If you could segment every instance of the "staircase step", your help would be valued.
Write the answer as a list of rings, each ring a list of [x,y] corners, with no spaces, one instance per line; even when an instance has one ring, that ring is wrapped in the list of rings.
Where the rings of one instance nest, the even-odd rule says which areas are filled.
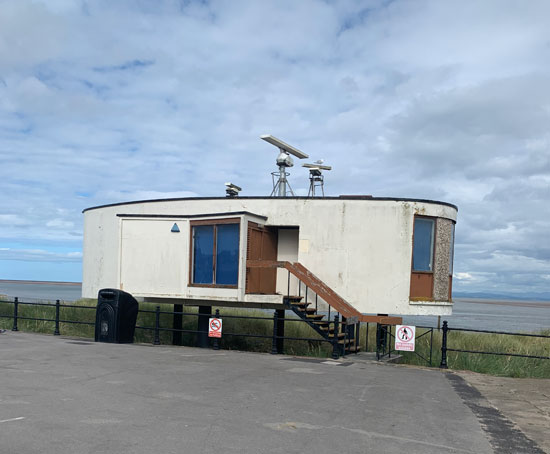
[[[328,333],[328,326],[321,324],[319,324],[315,322],[313,322],[318,328],[319,329],[325,332],[326,333]]]
[[[310,320],[321,321],[324,317],[324,315],[322,314],[307,314],[306,317]]]
[[[318,327],[328,332],[329,328],[328,322],[325,320],[319,320],[317,321],[315,320],[311,322]]]
[[[318,311],[314,308],[308,308],[310,307],[306,308],[305,307],[305,311],[309,314],[316,314],[317,312]]]
[[[345,333],[339,333],[338,336],[338,338],[344,338],[346,336]],[[334,333],[333,332],[329,332],[328,337],[332,338],[334,337]]]
[[[357,353],[361,351],[361,347],[359,346],[356,347],[358,348],[352,347],[354,348],[346,348],[346,353]]]
[[[355,344],[355,339],[341,339],[343,340],[339,340],[338,343],[339,344],[341,345],[346,344],[346,346],[353,345]]]
[[[284,299],[292,304],[301,302],[303,298],[302,296],[285,296]]]
[[[339,327],[338,332],[341,333],[346,333],[346,330],[342,329],[342,327]],[[330,328],[330,332],[332,333],[334,332],[334,328],[332,325]]]
[[[291,306],[293,307],[300,308],[304,308],[308,307],[311,303],[309,303],[296,301],[294,302],[290,302]]]

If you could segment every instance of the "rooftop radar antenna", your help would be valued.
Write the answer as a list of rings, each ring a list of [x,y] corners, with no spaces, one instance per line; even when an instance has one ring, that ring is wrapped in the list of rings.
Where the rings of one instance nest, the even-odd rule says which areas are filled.
[[[233,198],[238,197],[239,193],[242,189],[242,188],[232,183],[228,182],[226,184],[225,182],[226,190],[226,197]]]
[[[278,167],[278,172],[272,172],[273,189],[270,196],[287,197],[288,195],[295,196],[287,180],[289,173],[285,170],[294,165],[293,160],[290,155],[292,155],[300,159],[304,159],[309,157],[308,155],[278,139],[271,135],[263,135],[259,138],[279,148],[279,155],[277,156],[276,163]]]
[[[303,164],[303,167],[308,168],[309,170],[310,187],[309,188],[308,197],[314,197],[316,196],[315,192],[317,186],[320,188],[322,193],[322,197],[325,197],[324,190],[324,177],[322,173],[323,170],[330,171],[333,167],[322,165],[324,161],[322,159],[310,164],[309,163]]]

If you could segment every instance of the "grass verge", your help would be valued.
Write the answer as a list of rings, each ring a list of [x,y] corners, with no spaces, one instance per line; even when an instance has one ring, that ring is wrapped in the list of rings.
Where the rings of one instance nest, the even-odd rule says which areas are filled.
[[[450,369],[467,370],[491,375],[521,378],[550,378],[550,360],[540,359],[456,352],[447,352],[447,362]],[[451,330],[448,334],[447,343],[448,348],[463,350],[519,354],[550,357],[550,339],[496,334],[463,332]],[[432,350],[433,354],[432,365],[436,367],[440,365],[442,334],[434,329]],[[429,334],[416,341],[416,352],[425,357],[430,357]],[[426,365],[426,362],[413,353],[404,352],[401,362],[408,364]],[[536,334],[550,335],[550,329]],[[418,329],[417,336],[426,330]]]
[[[226,308],[220,308],[224,335],[219,344],[222,349],[227,349],[266,352],[271,352],[273,323],[270,311]],[[448,352],[448,365],[450,369],[465,370],[500,376],[517,377],[550,378],[550,360]],[[479,333],[470,333],[451,330],[448,335],[448,348],[544,356],[550,356],[550,339]],[[70,304],[77,307],[60,306],[60,333],[65,336],[94,338],[95,308],[96,300],[84,299]],[[55,323],[50,321],[25,320],[25,318],[55,319],[55,306],[33,306],[20,304],[18,327],[23,331],[53,334]],[[285,340],[284,354],[303,356],[330,357],[333,347],[326,342]],[[401,352],[401,363],[417,365],[429,365],[419,355],[430,358],[430,333],[418,339],[426,330],[417,328],[416,353]],[[301,321],[290,321],[286,320],[285,327],[285,337],[321,339],[311,328]],[[11,329],[13,325],[13,303],[0,301],[0,329]],[[375,350],[376,324],[370,324],[366,343],[367,325],[362,323],[360,342],[363,352],[367,344],[369,352]],[[190,331],[197,330],[197,308],[186,307],[183,311],[192,315],[183,315],[182,328]],[[441,332],[433,330],[432,366],[437,367],[441,359]],[[152,312],[139,313],[137,327],[155,327],[155,314]],[[153,343],[154,330],[136,329],[135,341],[139,343]],[[160,314],[160,327],[167,329],[172,328],[173,314]],[[193,346],[196,341],[196,333],[182,333],[182,345]],[[172,331],[160,331],[161,344],[172,344]],[[140,303],[140,310],[155,311],[156,304]],[[162,312],[173,312],[173,305],[160,305]],[[232,318],[231,316],[261,317],[266,319],[250,319]],[[245,337],[238,334],[253,334],[267,337]],[[63,320],[82,322],[77,324],[63,322]],[[550,329],[541,334],[550,335]]]
[[[223,322],[223,337],[220,342],[220,348],[225,349],[264,352],[270,352],[272,347],[273,320],[271,311],[254,310],[230,308],[219,308]],[[78,307],[67,307],[62,304],[60,308],[60,333],[65,336],[89,338],[94,338],[95,311],[96,299],[81,299],[69,305]],[[22,331],[53,334],[55,326],[55,307],[27,305],[20,303],[18,309],[18,329]],[[333,348],[328,342],[285,340],[285,354],[303,356],[330,357]],[[140,303],[140,311],[152,311],[138,313],[135,343],[154,343],[154,333],[153,329],[142,329],[138,327],[154,328],[155,324],[155,309],[158,304]],[[160,304],[160,344],[171,345],[173,332],[169,331],[173,327],[173,305]],[[285,322],[285,337],[323,339],[302,321],[289,321]],[[13,325],[13,303],[0,301],[0,329],[11,329]],[[183,312],[190,314],[182,316],[182,330],[193,331],[197,330],[197,309],[193,307],[184,307]],[[194,346],[196,342],[196,333],[182,332],[182,346]],[[263,319],[246,319],[233,317],[259,317]],[[30,320],[24,319],[47,319],[51,321]],[[241,336],[244,335],[267,336],[261,337]],[[76,322],[80,323],[67,323],[62,320]]]

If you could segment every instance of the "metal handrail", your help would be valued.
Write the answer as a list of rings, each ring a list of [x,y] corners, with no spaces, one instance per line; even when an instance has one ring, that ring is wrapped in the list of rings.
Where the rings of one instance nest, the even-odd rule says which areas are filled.
[[[341,314],[348,317],[361,316],[361,313],[325,284],[317,277],[306,268],[298,262],[293,263],[286,261],[247,260],[246,265],[247,268],[285,268],[297,278],[306,285],[306,291],[309,288],[323,299],[327,304],[335,309]],[[299,285],[299,293],[301,296],[301,285]],[[288,287],[288,293],[290,293],[290,281]]]

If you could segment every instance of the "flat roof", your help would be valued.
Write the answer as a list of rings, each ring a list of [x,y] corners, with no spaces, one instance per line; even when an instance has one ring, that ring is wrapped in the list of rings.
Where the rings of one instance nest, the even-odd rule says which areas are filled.
[[[293,197],[280,197],[258,196],[241,196],[233,198],[223,197],[197,197],[175,198],[144,200],[123,202],[101,205],[87,208],[82,211],[82,213],[92,210],[110,207],[147,203],[155,203],[181,201],[208,200],[233,200],[237,199],[250,200],[312,200],[318,201],[327,200],[351,200],[374,201],[416,202],[443,205],[451,207],[458,211],[458,207],[451,203],[426,199],[405,198],[383,197],[375,197],[367,195],[344,195],[335,197],[309,197],[305,196]]]
[[[205,217],[209,218],[218,217],[237,216],[246,215],[254,217],[265,220],[269,219],[265,216],[246,211],[237,211],[235,212],[219,212],[215,213],[193,214],[182,215],[162,214],[128,214],[120,213],[116,214],[117,217],[136,218],[153,218],[186,219],[201,218]]]

